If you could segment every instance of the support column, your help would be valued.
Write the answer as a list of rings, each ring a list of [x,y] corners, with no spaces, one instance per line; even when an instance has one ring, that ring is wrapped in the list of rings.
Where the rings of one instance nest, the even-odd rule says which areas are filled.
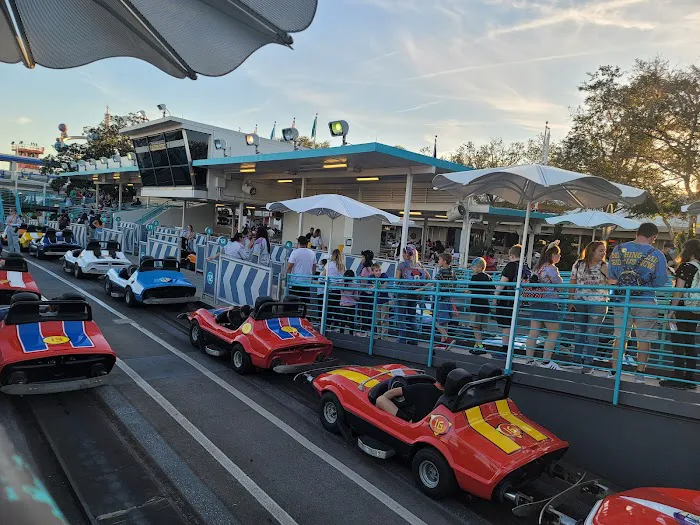
[[[150,197],[146,197],[146,207],[147,209],[150,208]]]
[[[184,229],[186,226],[186,216],[187,202],[186,199],[183,203],[182,216],[182,223],[181,227]]]
[[[469,251],[472,222],[470,219],[470,214],[469,209],[470,199],[466,199],[465,206],[466,212],[463,221],[460,237],[459,249],[460,257],[460,266],[467,269],[469,265]]]
[[[402,227],[401,246],[401,254],[407,245],[409,229],[410,212],[412,196],[413,176],[410,166],[406,177],[406,184],[404,206],[404,214]],[[401,257],[400,253],[399,260]]]
[[[238,225],[237,227],[239,232],[242,232],[243,228],[243,221],[244,215],[243,217],[245,206],[244,208],[244,203],[242,200],[239,204],[239,212]]]
[[[425,253],[425,249],[428,236],[428,219],[427,216],[424,220],[424,223],[421,235],[421,252],[419,256],[420,257],[422,258],[424,253]]]
[[[532,260],[534,253],[534,245],[535,231],[531,231],[533,232],[528,233],[527,244],[527,251],[528,257],[526,262],[530,268],[532,265]]]
[[[303,214],[299,212],[298,221],[298,233],[297,237],[299,237],[303,234],[302,230],[303,226]],[[302,177],[301,192],[300,196],[301,198],[305,197],[306,185],[306,177]],[[329,247],[330,245],[330,238],[329,240]]]
[[[95,182],[95,206],[98,210],[99,208],[99,183],[97,182]]]
[[[583,235],[581,234],[579,234],[578,251],[578,255],[580,256],[583,250],[582,244],[583,240]]]
[[[119,183],[118,186],[118,211],[121,211],[122,209],[122,203],[123,187],[122,183]]]

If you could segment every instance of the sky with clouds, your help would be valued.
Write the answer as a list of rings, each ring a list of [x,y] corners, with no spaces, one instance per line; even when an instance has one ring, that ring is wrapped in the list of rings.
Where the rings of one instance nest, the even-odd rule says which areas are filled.
[[[294,51],[273,44],[254,53],[240,68],[225,77],[178,80],[145,63],[129,58],[110,59],[72,70],[55,71],[41,68],[31,71],[19,65],[1,64],[0,152],[9,152],[11,140],[35,141],[51,149],[59,122],[67,123],[72,133],[100,120],[107,103],[114,114],[144,109],[152,119],[159,116],[156,105],[164,101],[173,115],[249,132],[257,125],[261,136],[269,135],[275,120],[278,132],[295,118],[301,133],[309,135],[315,112],[319,112],[320,140],[327,139],[326,121],[344,117],[350,124],[350,143],[377,141],[417,150],[431,143],[437,133],[439,151],[449,151],[468,139],[480,143],[498,135],[509,141],[535,137],[549,120],[553,138],[563,138],[570,124],[569,109],[582,101],[576,87],[601,64],[616,64],[628,69],[636,58],[664,57],[680,67],[700,60],[700,3],[696,0],[321,0],[313,26],[295,36]]]

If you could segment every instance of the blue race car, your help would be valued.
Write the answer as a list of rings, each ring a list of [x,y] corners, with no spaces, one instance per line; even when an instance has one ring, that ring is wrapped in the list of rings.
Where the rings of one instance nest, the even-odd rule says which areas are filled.
[[[47,229],[43,237],[36,239],[32,239],[28,247],[30,254],[34,254],[38,258],[42,258],[46,256],[61,256],[70,251],[81,249],[83,248],[74,240],[72,231],[68,229],[58,232],[54,229]]]
[[[142,258],[139,266],[133,265],[127,268],[111,268],[105,276],[105,292],[112,297],[124,297],[127,306],[133,307],[140,303],[145,304],[172,304],[193,302],[197,300],[195,288],[180,271],[179,261],[175,258],[155,259],[149,255]]]

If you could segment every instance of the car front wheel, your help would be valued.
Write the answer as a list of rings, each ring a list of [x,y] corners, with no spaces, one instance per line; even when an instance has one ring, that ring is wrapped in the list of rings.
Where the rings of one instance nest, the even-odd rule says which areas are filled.
[[[134,294],[131,288],[126,288],[125,293],[125,302],[127,306],[128,307],[132,308],[136,306],[137,302]]]
[[[412,470],[415,481],[421,490],[425,494],[434,499],[439,499],[447,497],[454,493],[456,486],[456,482],[453,470],[443,456],[436,450],[432,448],[425,448],[418,451],[414,457],[412,463]]]
[[[79,263],[74,263],[73,268],[73,274],[75,278],[80,279],[82,278],[84,274],[78,264]]]
[[[235,344],[231,352],[231,365],[234,370],[235,371],[240,374],[246,374],[252,371],[253,368],[251,360],[249,355],[240,344]]]
[[[202,330],[197,321],[193,321],[190,327],[189,337],[191,345],[202,350],[203,346],[203,335]]]
[[[328,431],[336,434],[340,433],[339,425],[341,424],[345,417],[343,408],[337,397],[332,392],[325,392],[322,396],[319,410],[319,414],[322,425]]]
[[[112,289],[112,284],[108,277],[105,277],[105,281],[104,288],[106,294],[111,297]]]

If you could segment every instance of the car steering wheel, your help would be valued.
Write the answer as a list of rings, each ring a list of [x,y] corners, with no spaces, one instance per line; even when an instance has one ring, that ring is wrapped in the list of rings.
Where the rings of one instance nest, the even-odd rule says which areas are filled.
[[[402,388],[407,386],[408,384],[404,377],[397,376],[392,378],[389,383],[389,387],[388,389],[390,390],[394,388]]]

